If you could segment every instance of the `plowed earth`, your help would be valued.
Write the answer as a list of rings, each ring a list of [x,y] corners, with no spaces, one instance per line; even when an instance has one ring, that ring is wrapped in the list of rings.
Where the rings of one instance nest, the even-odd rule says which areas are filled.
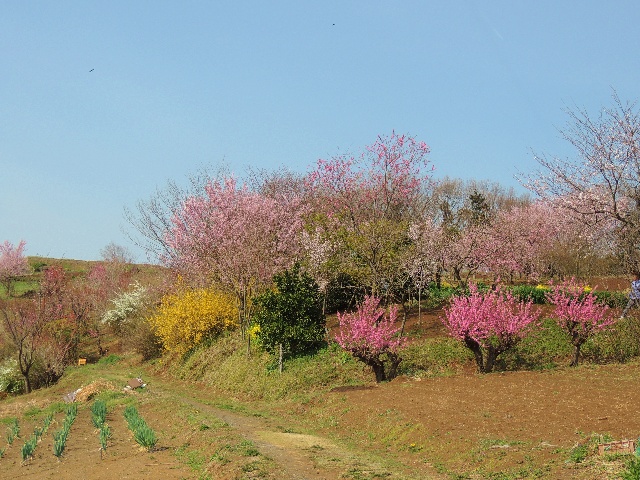
[[[34,458],[23,463],[20,454],[23,438],[7,448],[0,462],[0,478],[114,479],[127,478],[177,479],[186,478],[235,479],[375,479],[379,478],[442,479],[509,479],[532,478],[563,479],[617,479],[626,457],[596,454],[598,443],[607,440],[637,439],[640,434],[640,362],[625,364],[591,365],[540,372],[523,371],[477,375],[471,367],[453,376],[428,378],[399,378],[386,384],[336,389],[310,401],[289,402],[257,416],[213,407],[208,400],[216,394],[202,386],[187,385],[169,378],[150,377],[148,391],[140,395],[140,413],[159,434],[158,448],[151,453],[138,448],[127,428],[120,409],[108,413],[113,437],[106,452],[100,452],[97,431],[91,426],[89,408],[81,406],[61,462],[52,453],[52,432],[58,430],[64,414],[60,412],[36,450]],[[0,403],[0,419],[16,415],[28,408],[47,406],[44,400],[38,405]],[[436,336],[442,334],[437,314],[423,316],[422,330]],[[22,432],[31,432],[36,423],[22,423]],[[53,389],[51,401],[59,401],[62,392]],[[261,405],[255,404],[247,411],[260,411]]]

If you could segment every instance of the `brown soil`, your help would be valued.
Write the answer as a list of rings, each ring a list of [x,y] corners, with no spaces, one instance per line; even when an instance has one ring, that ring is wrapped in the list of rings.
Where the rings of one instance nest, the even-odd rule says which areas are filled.
[[[88,479],[159,478],[163,479],[204,478],[187,465],[201,460],[210,479],[317,479],[321,480],[390,478],[433,479],[470,478],[614,479],[622,467],[625,458],[596,456],[596,443],[606,440],[638,439],[640,432],[640,362],[635,361],[629,364],[591,365],[540,372],[521,371],[478,375],[471,366],[455,376],[427,378],[400,378],[385,384],[337,388],[323,396],[309,401],[289,402],[261,417],[212,407],[207,400],[216,394],[202,386],[195,387],[172,379],[152,378],[147,392],[140,397],[140,413],[159,434],[158,450],[148,453],[137,446],[127,428],[120,409],[110,413],[108,420],[114,434],[108,450],[101,456],[97,431],[91,426],[89,408],[81,407],[61,462],[52,455],[52,432],[58,430],[64,414],[59,413],[30,461],[21,463],[20,450],[24,438],[7,448],[0,462],[1,478],[83,478]],[[406,329],[421,331],[423,335],[438,336],[443,334],[438,312],[431,312],[418,323],[413,316]],[[579,464],[571,450],[580,445],[587,447],[587,458]],[[0,419],[16,414],[14,404],[3,408],[0,402]],[[261,454],[240,452],[248,440]],[[21,432],[31,432],[35,424],[23,423]],[[260,404],[250,406],[259,412]]]

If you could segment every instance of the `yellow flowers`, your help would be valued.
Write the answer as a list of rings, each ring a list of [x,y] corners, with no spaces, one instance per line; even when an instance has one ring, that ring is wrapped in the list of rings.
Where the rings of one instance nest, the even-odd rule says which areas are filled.
[[[538,284],[535,288],[539,290],[550,291],[551,289],[552,288],[548,285]],[[586,293],[592,292],[593,288],[589,286],[584,286],[582,290]]]
[[[150,324],[162,341],[164,348],[175,353],[183,354],[206,339],[217,335],[226,329],[235,328],[238,324],[238,310],[234,298],[230,295],[211,289],[192,289],[180,288],[178,293],[165,295],[156,314],[149,319]]]

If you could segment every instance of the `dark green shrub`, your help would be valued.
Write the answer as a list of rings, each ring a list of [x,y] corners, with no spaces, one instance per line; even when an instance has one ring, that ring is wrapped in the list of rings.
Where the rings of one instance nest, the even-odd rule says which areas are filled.
[[[330,280],[326,288],[325,295],[325,313],[332,314],[339,312],[353,310],[362,300],[366,293],[366,289],[348,274],[344,273],[340,273]]]
[[[451,297],[462,294],[463,290],[459,288],[448,285],[439,287],[434,283],[431,283],[423,293],[426,298],[423,303],[427,310],[440,308],[448,303]]]
[[[526,302],[531,301],[535,304],[546,304],[546,294],[549,290],[548,289],[530,285],[518,285],[510,288],[513,295],[520,300]]]
[[[259,327],[256,332],[259,341],[265,350],[271,353],[278,352],[281,344],[286,356],[294,356],[315,351],[325,343],[325,330],[326,322],[322,310],[322,300],[317,283],[307,274],[301,271],[299,265],[295,265],[291,270],[287,270],[274,276],[275,288],[255,298],[256,311],[252,320]]]
[[[627,304],[628,298],[628,294],[624,292],[616,291],[592,291],[593,295],[597,298],[598,303],[607,305],[612,308],[623,308]]]

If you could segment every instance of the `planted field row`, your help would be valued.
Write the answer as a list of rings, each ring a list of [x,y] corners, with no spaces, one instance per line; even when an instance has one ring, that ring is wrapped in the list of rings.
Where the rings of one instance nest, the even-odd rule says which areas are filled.
[[[157,443],[157,437],[155,433],[140,416],[135,406],[128,406],[124,412],[124,417],[130,429],[133,433],[135,441],[150,452]],[[61,427],[52,434],[53,445],[52,454],[61,462],[71,432],[71,428],[78,415],[78,404],[73,403],[65,408],[65,415],[61,422]],[[98,438],[100,445],[101,458],[107,449],[112,433],[110,426],[106,423],[107,411],[106,402],[97,399],[90,408],[92,425],[97,428]],[[34,460],[36,450],[50,427],[54,422],[54,414],[50,414],[43,419],[41,424],[35,426],[32,434],[25,439],[20,449],[22,464]],[[21,425],[17,418],[2,422],[7,424],[6,445],[0,449],[0,459],[4,458],[15,441],[21,438]]]

